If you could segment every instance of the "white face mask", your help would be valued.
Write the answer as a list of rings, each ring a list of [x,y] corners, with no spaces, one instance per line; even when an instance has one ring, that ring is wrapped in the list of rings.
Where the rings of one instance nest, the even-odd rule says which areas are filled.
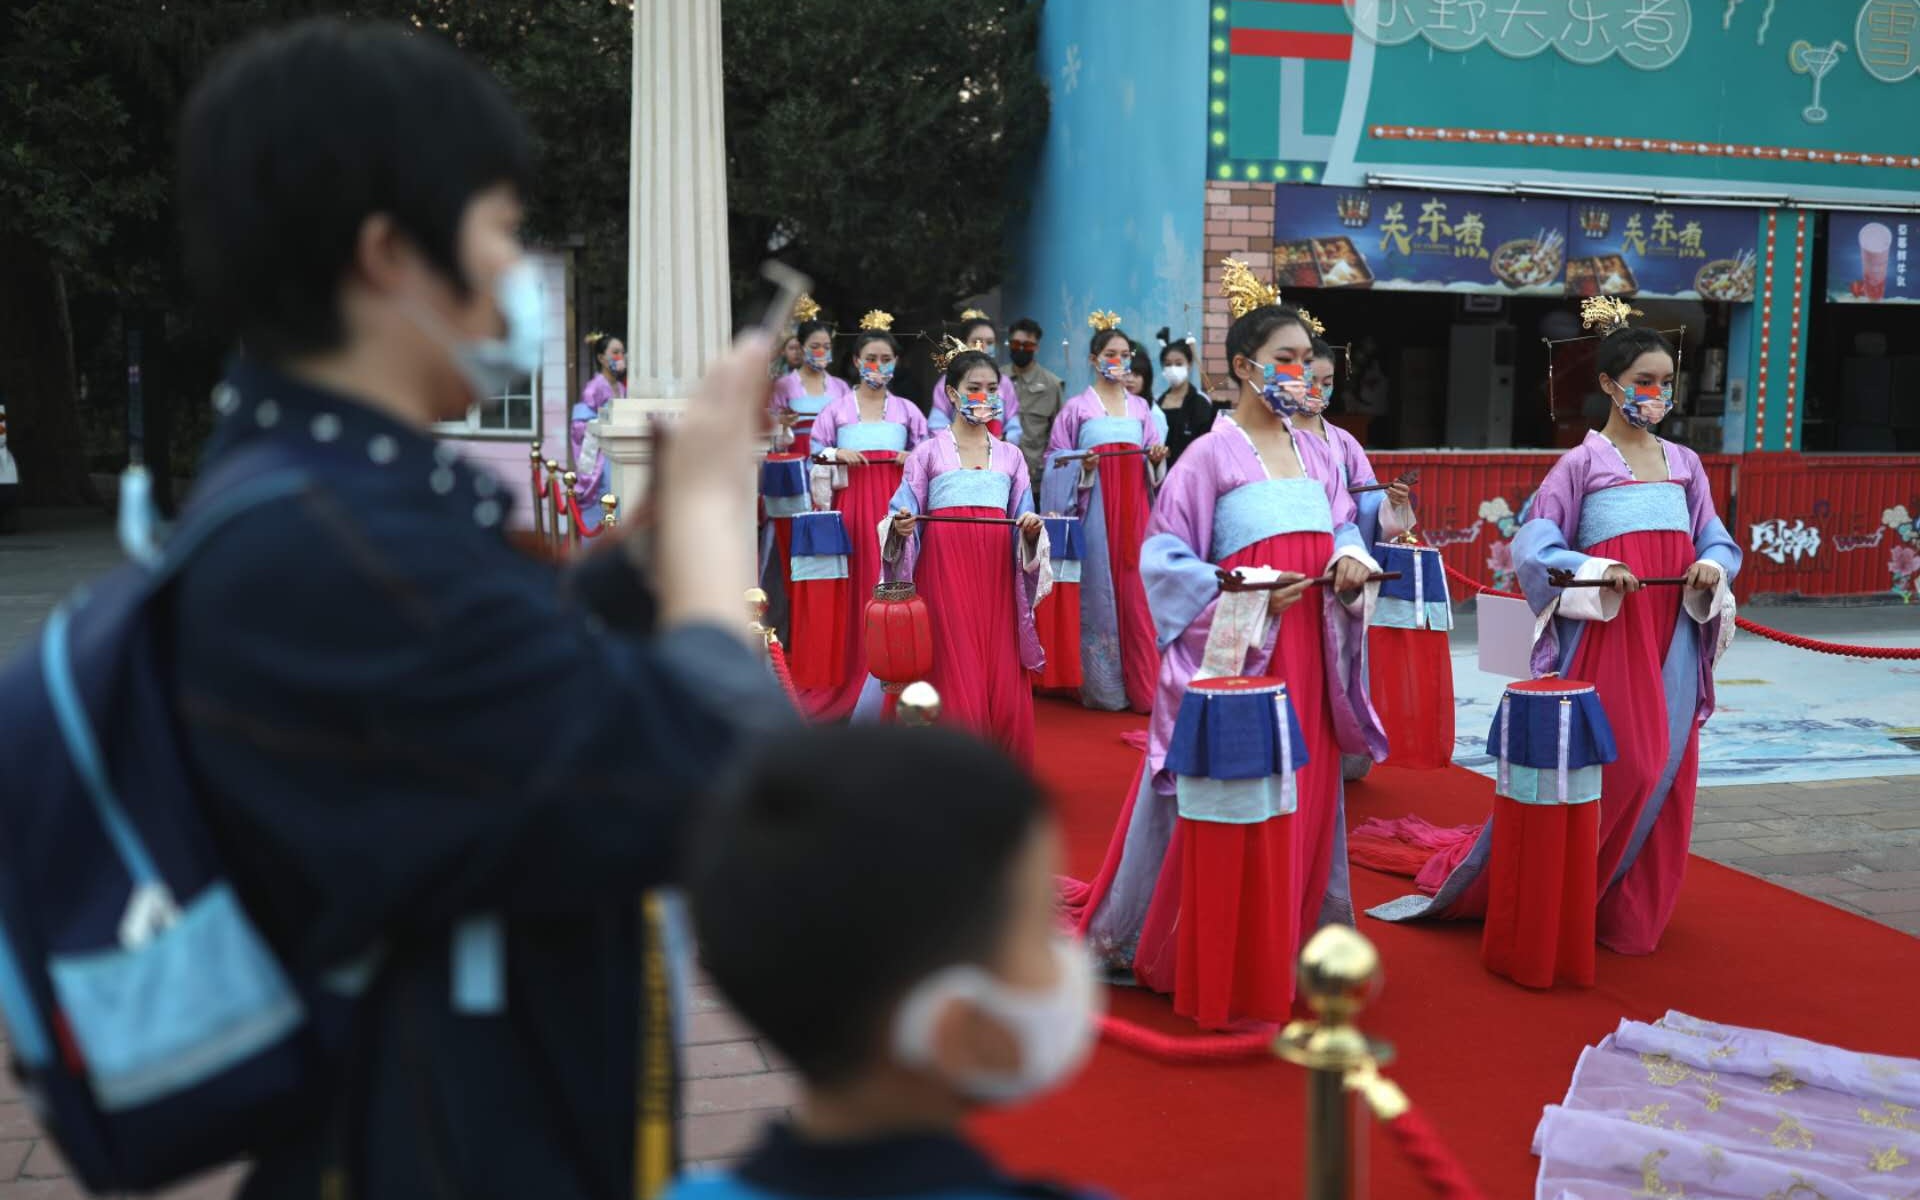
[[[447,348],[477,400],[499,395],[518,379],[532,375],[540,364],[544,327],[544,294],[538,269],[531,258],[523,256],[497,278],[492,296],[506,328],[501,338],[465,339],[453,334],[444,321],[420,305],[409,305],[408,310],[426,333]]]
[[[1060,939],[1053,946],[1059,980],[1046,991],[1012,989],[988,971],[975,966],[956,966],[936,972],[911,990],[897,1012],[893,1032],[893,1053],[902,1064],[917,1069],[934,1069],[934,1029],[948,1002],[967,1001],[1007,1029],[1019,1048],[1020,1066],[1011,1072],[977,1072],[948,1081],[962,1093],[981,1102],[1007,1104],[1037,1096],[1062,1084],[1083,1064],[1092,1047],[1100,1015],[1104,1010],[1103,995],[1096,987],[1092,960],[1082,942]]]
[[[1187,365],[1175,364],[1170,364],[1163,367],[1163,375],[1170,387],[1178,387],[1186,384],[1190,376],[1190,369]]]

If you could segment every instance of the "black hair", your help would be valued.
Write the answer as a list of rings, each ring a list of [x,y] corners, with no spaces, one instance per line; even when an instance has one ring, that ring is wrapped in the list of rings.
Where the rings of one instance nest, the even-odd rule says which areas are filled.
[[[1670,358],[1675,356],[1674,347],[1667,337],[1658,330],[1645,327],[1623,326],[1613,330],[1602,338],[1596,353],[1596,371],[1617,381],[1643,355],[1654,352],[1665,352]]]
[[[261,357],[277,359],[336,349],[345,336],[338,294],[367,218],[384,213],[463,294],[467,286],[457,260],[457,237],[463,213],[477,193],[504,183],[529,193],[534,150],[526,127],[505,92],[484,69],[436,36],[391,25],[315,19],[252,38],[221,58],[190,96],[178,135],[178,202],[188,275],[216,322]]]
[[[900,353],[898,342],[889,332],[881,330],[864,330],[856,333],[851,344],[851,360],[857,362],[867,345],[875,341],[883,341],[896,356]]]
[[[815,318],[800,323],[795,334],[801,343],[803,347],[814,332],[828,332],[830,339],[833,332],[832,326],[823,319]]]
[[[1119,326],[1103,330],[1095,330],[1089,344],[1089,355],[1097,357],[1113,337],[1119,337],[1127,341],[1130,347],[1134,345],[1133,341]]]
[[[1164,344],[1158,356],[1160,365],[1164,367],[1167,363],[1168,355],[1174,353],[1182,354],[1189,367],[1197,361],[1197,352],[1195,347],[1190,341],[1183,339],[1168,342]]]
[[[1130,366],[1132,372],[1142,377],[1142,395],[1150,400],[1153,396],[1154,376],[1152,359],[1144,346],[1138,343],[1133,343],[1133,355]]]
[[[1315,359],[1325,358],[1333,359],[1333,348],[1323,337],[1316,335],[1311,338],[1312,353]]]
[[[997,343],[998,337],[996,327],[990,318],[976,316],[962,319],[959,323],[960,340],[970,342],[974,331],[980,327],[985,326],[994,335]]]
[[[1290,325],[1299,327],[1311,336],[1311,331],[1296,309],[1285,305],[1268,305],[1253,309],[1234,321],[1228,331],[1226,342],[1230,371],[1232,360],[1237,357],[1254,358],[1260,348],[1278,330]]]
[[[993,368],[997,381],[999,377],[999,368],[991,356],[982,351],[968,350],[955,355],[947,367],[944,376],[946,384],[958,391],[966,374],[976,366],[985,365]]]
[[[602,334],[596,337],[590,335],[585,341],[596,370],[599,369],[599,361],[613,342],[621,339],[618,334]]]
[[[1029,317],[1024,317],[1017,320],[1010,325],[1008,331],[1009,338],[1016,333],[1028,333],[1032,335],[1036,342],[1043,338],[1044,332],[1041,326],[1033,319]]]
[[[886,1053],[890,1016],[911,986],[948,965],[989,963],[1005,936],[1011,899],[1010,870],[1044,811],[1035,783],[1000,752],[954,730],[866,725],[792,732],[767,743],[739,787],[705,810],[695,826],[687,885],[702,962],[730,1003],[814,1084],[829,1086],[855,1078]]]

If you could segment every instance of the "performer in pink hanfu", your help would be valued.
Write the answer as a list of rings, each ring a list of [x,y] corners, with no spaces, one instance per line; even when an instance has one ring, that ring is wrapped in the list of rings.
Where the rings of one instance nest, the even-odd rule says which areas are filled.
[[[1004,414],[989,425],[990,434],[1018,446],[1022,443],[1018,389],[1011,375],[1002,373],[998,386]],[[997,363],[997,334],[991,318],[980,309],[968,309],[961,316],[960,339],[968,348],[979,351]],[[929,403],[928,418],[930,430],[937,431],[953,425],[953,407],[943,375],[936,379]]]
[[[596,524],[601,511],[602,499],[610,488],[610,475],[594,424],[602,408],[613,399],[626,396],[626,357],[624,344],[618,337],[594,332],[587,337],[587,349],[596,366],[596,372],[583,389],[570,415],[570,436],[576,475],[575,494],[583,519],[590,527]]]
[[[955,353],[944,370],[951,402],[962,420],[924,440],[908,457],[902,481],[891,502],[894,517],[878,526],[887,580],[912,580],[928,608],[933,640],[933,665],[929,680],[940,695],[943,721],[971,729],[1030,768],[1034,760],[1034,712],[1029,672],[1044,665],[1033,611],[1051,588],[1048,544],[1041,518],[1035,513],[1025,458],[1017,446],[991,436],[987,427],[1000,413],[997,366],[982,352]],[[855,717],[861,720],[880,711],[880,688],[870,679]],[[921,519],[926,516],[983,519],[980,523]]]
[[[1606,425],[1560,459],[1523,510],[1512,555],[1537,625],[1532,672],[1593,683],[1611,726],[1619,757],[1601,770],[1596,939],[1617,953],[1646,954],[1655,950],[1677,902],[1688,853],[1697,780],[1699,731],[1714,707],[1713,667],[1733,635],[1735,614],[1730,585],[1742,562],[1741,551],[1715,513],[1705,469],[1695,451],[1657,437],[1652,430],[1673,406],[1674,349],[1658,331],[1627,326],[1625,303],[1604,299],[1587,303],[1589,322],[1611,325],[1598,349],[1599,384],[1615,405]],[[1354,860],[1404,864],[1408,846],[1434,850],[1415,880],[1421,892],[1369,911],[1385,919],[1481,916],[1485,913],[1490,827],[1463,835],[1437,830],[1416,818],[1369,822],[1355,831]],[[1606,587],[1560,588],[1548,581],[1553,569]],[[1684,579],[1684,585],[1641,587],[1642,578]]]
[[[1162,658],[1144,768],[1134,795],[1123,808],[1101,871],[1092,883],[1065,885],[1067,914],[1105,962],[1174,997],[1175,1010],[1212,1029],[1243,1021],[1284,1022],[1291,1008],[1298,943],[1323,923],[1352,921],[1344,840],[1342,749],[1383,757],[1387,748],[1365,697],[1362,675],[1365,613],[1377,586],[1365,582],[1375,566],[1354,524],[1355,507],[1323,442],[1291,429],[1286,419],[1304,397],[1310,335],[1293,309],[1232,294],[1237,316],[1226,340],[1240,397],[1234,412],[1192,443],[1164,481],[1141,563]],[[1282,680],[1305,737],[1306,765],[1298,770],[1291,803],[1216,811],[1178,791],[1166,764],[1178,713],[1190,682],[1217,675]],[[1242,618],[1225,605],[1217,571],[1260,568],[1293,573],[1293,586],[1272,593],[1269,610],[1281,619],[1220,655],[1217,624]],[[1332,575],[1332,590],[1311,582]],[[1264,286],[1253,299],[1278,297]]]
[[[1164,476],[1167,451],[1149,401],[1127,392],[1123,380],[1132,362],[1132,344],[1113,313],[1095,313],[1088,319],[1095,329],[1088,356],[1097,374],[1097,383],[1064,403],[1053,425],[1042,486],[1043,510],[1082,517],[1082,701],[1088,708],[1151,712],[1158,659],[1154,645],[1153,622],[1140,581],[1140,550],[1151,509],[1153,487]]]
[[[804,353],[801,368],[776,380],[773,389],[772,410],[775,421],[774,448],[805,454],[810,452],[810,434],[814,421],[827,404],[850,393],[849,384],[830,373],[832,354],[832,327],[817,316],[818,306],[804,296],[799,310],[813,314],[799,325],[797,332]]]
[[[917,406],[890,391],[899,349],[890,332],[893,316],[875,309],[864,317],[851,349],[860,386],[827,404],[814,421],[810,441],[814,457],[813,479],[816,505],[841,512],[850,537],[848,609],[840,618],[846,623],[845,662],[833,687],[800,690],[803,709],[816,720],[839,720],[851,714],[867,677],[864,611],[881,576],[880,545],[872,533],[889,515],[889,503],[900,484],[907,454],[929,437],[927,423]]]

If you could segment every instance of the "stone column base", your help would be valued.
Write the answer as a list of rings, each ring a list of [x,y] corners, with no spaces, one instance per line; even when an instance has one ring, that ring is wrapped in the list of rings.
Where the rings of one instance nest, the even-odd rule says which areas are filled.
[[[604,453],[610,464],[610,488],[619,499],[622,512],[636,512],[647,496],[653,460],[653,444],[647,433],[655,419],[671,422],[683,411],[687,402],[684,398],[656,399],[629,396],[613,399],[602,408],[599,418],[598,434]]]

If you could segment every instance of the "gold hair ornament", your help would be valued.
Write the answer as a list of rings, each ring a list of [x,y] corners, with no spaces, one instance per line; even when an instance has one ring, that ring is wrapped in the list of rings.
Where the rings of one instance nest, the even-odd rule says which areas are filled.
[[[859,324],[859,330],[867,332],[890,332],[894,319],[893,315],[882,310],[874,309],[866,313],[862,318]]]
[[[821,310],[820,306],[810,295],[802,294],[796,302],[793,311],[796,321],[802,323],[814,320],[819,316]]]
[[[1122,321],[1116,312],[1109,310],[1095,310],[1089,316],[1087,320],[1089,327],[1096,331],[1103,332],[1118,328]]]
[[[944,338],[941,348],[934,351],[932,355],[932,361],[938,371],[944,374],[953,360],[959,355],[972,349],[968,344],[948,333]]]
[[[973,320],[981,320],[992,321],[987,313],[977,308],[969,308],[960,314],[960,320],[966,321]]]
[[[604,332],[595,331],[588,334],[585,340],[589,345],[598,341],[607,336]]]
[[[1296,311],[1301,320],[1313,336],[1324,338],[1326,329],[1323,323],[1304,308],[1297,308]]]
[[[1625,301],[1613,296],[1596,296],[1584,300],[1581,305],[1582,324],[1584,328],[1597,331],[1603,335],[1628,324],[1629,317],[1645,315],[1639,310],[1634,309]]]
[[[1223,273],[1220,286],[1221,294],[1228,302],[1230,314],[1236,320],[1256,309],[1281,303],[1281,293],[1278,288],[1257,278],[1243,261],[1229,257],[1222,260]]]

